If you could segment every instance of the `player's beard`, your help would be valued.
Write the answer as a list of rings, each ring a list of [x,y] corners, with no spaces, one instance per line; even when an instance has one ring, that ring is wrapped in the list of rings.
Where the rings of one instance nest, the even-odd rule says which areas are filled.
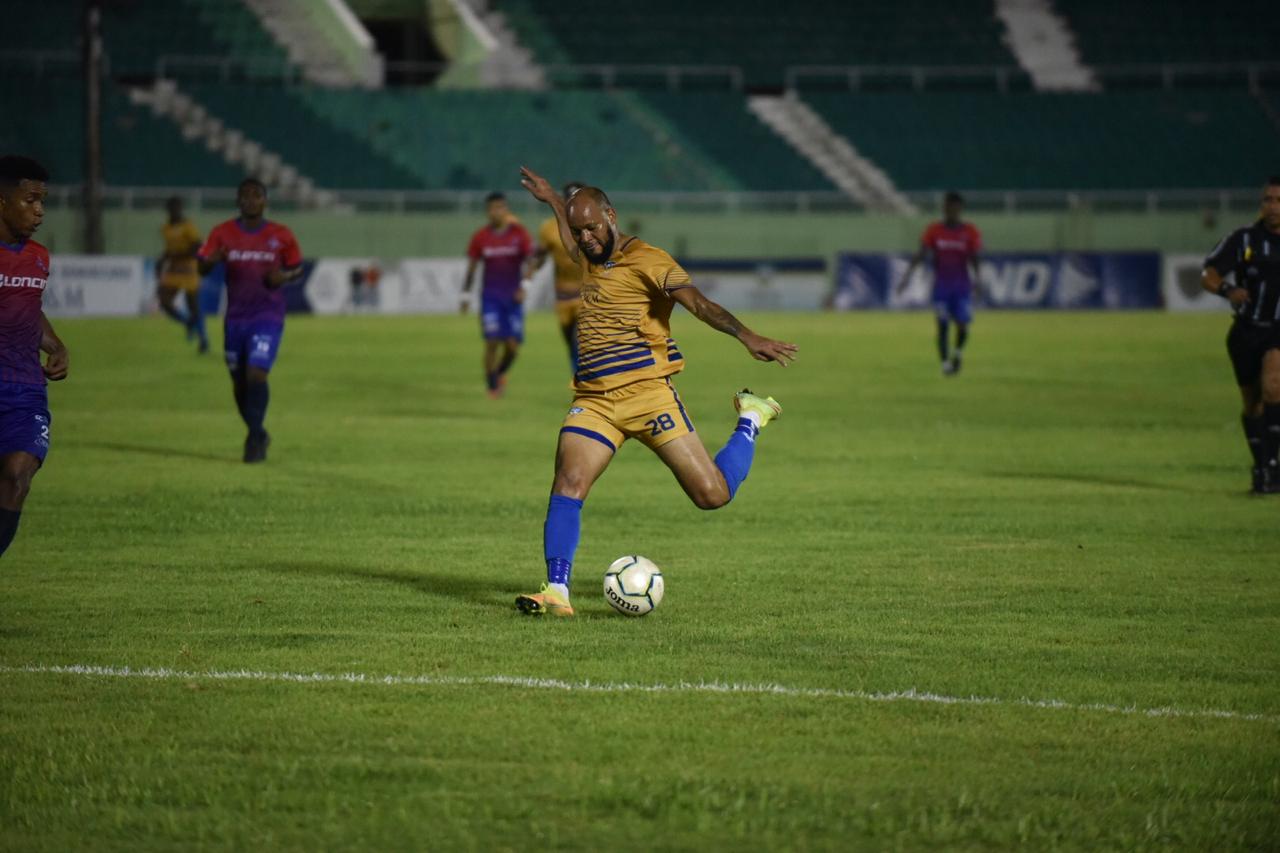
[[[606,242],[602,244],[600,252],[596,254],[586,253],[589,261],[596,264],[601,264],[607,261],[612,255],[616,242],[616,229],[611,228]]]

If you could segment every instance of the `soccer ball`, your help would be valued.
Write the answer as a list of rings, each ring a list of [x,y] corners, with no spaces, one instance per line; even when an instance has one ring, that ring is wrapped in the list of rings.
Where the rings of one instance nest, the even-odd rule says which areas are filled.
[[[658,566],[645,557],[634,555],[622,557],[612,563],[604,575],[604,590],[605,598],[613,608],[624,615],[637,617],[646,615],[654,610],[661,602],[664,592],[663,576]]]

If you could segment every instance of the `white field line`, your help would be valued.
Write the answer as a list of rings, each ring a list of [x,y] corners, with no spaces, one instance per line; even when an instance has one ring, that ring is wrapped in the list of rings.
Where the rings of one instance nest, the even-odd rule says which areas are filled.
[[[0,674],[49,674],[94,677],[186,681],[246,681],[309,684],[354,684],[372,686],[495,686],[591,693],[683,693],[761,695],[849,700],[880,703],[911,702],[942,705],[1019,707],[1169,718],[1207,718],[1280,723],[1280,715],[1214,709],[1150,708],[1101,703],[1075,703],[1056,699],[1004,698],[976,696],[954,696],[916,690],[876,692],[830,688],[807,688],[765,683],[681,682],[650,684],[578,681],[503,675],[475,676],[391,675],[369,675],[361,673],[304,673],[243,670],[186,671],[163,668],[140,668],[88,665],[33,665],[19,666],[0,665]]]

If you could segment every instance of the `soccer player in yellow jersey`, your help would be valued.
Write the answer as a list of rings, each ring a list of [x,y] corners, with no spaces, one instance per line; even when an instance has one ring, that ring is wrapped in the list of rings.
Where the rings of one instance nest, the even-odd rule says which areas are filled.
[[[553,208],[563,245],[582,269],[582,308],[578,323],[579,363],[574,382],[576,396],[560,431],[553,485],[543,532],[548,581],[538,593],[518,596],[516,606],[527,614],[573,616],[568,587],[579,536],[581,507],[592,485],[605,470],[619,446],[628,438],[638,438],[660,457],[698,508],[715,509],[728,504],[749,472],[758,431],[782,413],[777,401],[743,391],[734,396],[739,418],[732,436],[713,460],[699,439],[670,379],[685,363],[669,329],[670,314],[677,302],[708,326],[736,337],[754,359],[786,365],[795,358],[797,346],[758,335],[722,307],[706,298],[692,283],[687,273],[664,251],[618,231],[616,214],[604,192],[594,187],[582,187],[567,202],[545,179],[524,167],[521,183],[534,197]]]
[[[203,354],[208,351],[208,340],[199,304],[200,275],[198,271],[196,253],[204,240],[194,224],[184,216],[181,199],[175,196],[167,200],[168,219],[161,229],[165,249],[157,262],[158,296],[162,310],[169,316],[187,329],[188,341],[194,337],[199,339],[199,352]],[[185,313],[174,304],[178,292],[185,293],[187,309]]]
[[[557,318],[570,355],[571,374],[576,374],[578,366],[577,331],[576,325],[581,305],[582,268],[569,253],[561,239],[557,222],[553,215],[542,223],[538,230],[534,269],[540,268],[549,255],[553,263],[555,302]],[[584,186],[581,182],[571,182],[562,189],[563,198],[567,202],[576,191]]]

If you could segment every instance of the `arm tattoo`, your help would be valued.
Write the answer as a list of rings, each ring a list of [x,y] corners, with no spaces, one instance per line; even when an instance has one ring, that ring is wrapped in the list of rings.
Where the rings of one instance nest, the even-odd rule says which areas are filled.
[[[712,301],[703,298],[698,301],[698,318],[711,327],[717,330],[736,337],[744,330],[743,324],[726,309]]]

